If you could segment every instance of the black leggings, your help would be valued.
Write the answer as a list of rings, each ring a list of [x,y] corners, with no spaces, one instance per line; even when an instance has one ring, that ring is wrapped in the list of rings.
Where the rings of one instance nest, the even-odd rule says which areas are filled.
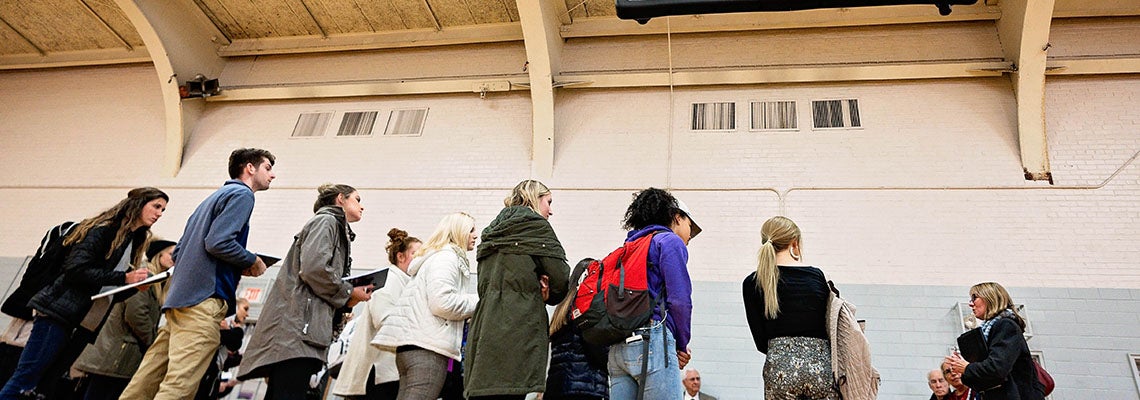
[[[264,400],[306,400],[306,394],[310,388],[309,384],[311,376],[319,371],[323,364],[319,359],[305,358],[298,358],[283,361],[267,366],[267,390]]]

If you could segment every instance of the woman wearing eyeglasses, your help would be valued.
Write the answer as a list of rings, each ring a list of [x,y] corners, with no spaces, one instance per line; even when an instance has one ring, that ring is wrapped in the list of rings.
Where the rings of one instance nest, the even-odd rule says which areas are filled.
[[[1044,388],[1037,379],[1036,369],[1031,358],[1028,346],[1023,334],[1026,325],[1024,320],[1018,313],[1008,292],[1000,284],[993,282],[984,282],[971,287],[969,305],[976,318],[983,321],[978,328],[967,332],[958,338],[962,354],[947,356],[945,360],[953,374],[961,374],[961,381],[970,388],[978,392],[983,400],[1044,400]]]

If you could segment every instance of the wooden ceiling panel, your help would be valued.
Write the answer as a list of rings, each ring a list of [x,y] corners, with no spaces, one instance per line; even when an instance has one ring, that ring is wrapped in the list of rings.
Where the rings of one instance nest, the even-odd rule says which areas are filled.
[[[588,0],[584,6],[586,8],[588,16],[591,17],[616,16],[615,2],[611,0]]]
[[[588,17],[584,3],[588,0],[564,0],[565,3],[571,17],[575,19],[579,18],[583,18]]]
[[[468,6],[476,24],[497,23],[501,23],[517,21],[517,19],[512,20],[509,10],[504,4],[502,0],[467,0]]]
[[[101,18],[105,21],[110,28],[132,46],[137,47],[145,46],[144,42],[134,26],[113,0],[83,0]]]
[[[225,12],[229,14],[237,24],[241,27],[239,36],[236,31],[231,38],[235,39],[250,38],[261,38],[277,36],[277,30],[254,2],[255,0],[216,0],[218,8],[214,9],[215,12]],[[210,0],[202,0],[206,3],[210,3]]]
[[[266,18],[275,30],[274,37],[291,36],[321,35],[321,28],[305,8],[305,4],[300,0],[257,0],[258,8],[261,12],[260,14]]]
[[[383,31],[402,30],[410,28],[405,23],[398,10],[394,7],[390,1],[378,0],[370,1],[358,1],[357,4],[372,27],[377,31]]]
[[[0,22],[0,55],[34,54],[38,54],[37,50],[16,32],[11,29],[7,24]]]
[[[431,28],[435,28],[436,24],[432,15],[428,10],[424,0],[388,0],[392,7],[398,10],[400,18],[409,29]]]
[[[508,12],[511,21],[520,21],[520,19],[516,1],[512,0],[500,0],[504,5]],[[547,0],[550,1],[560,1],[558,0]]]
[[[364,33],[370,33],[376,31],[354,0],[306,0],[305,2],[318,22],[325,30],[329,34]]]
[[[472,25],[476,24],[474,16],[466,1],[462,0],[429,0],[432,9],[442,27],[447,27],[468,25]]]
[[[13,29],[21,34],[45,52],[52,52],[120,48],[124,47],[117,37],[82,5],[76,0],[41,0],[37,1],[0,1],[0,15]]]
[[[228,9],[227,10],[220,0],[194,0],[195,3],[223,34],[230,40],[239,39],[247,39],[253,36],[246,32],[244,27]]]

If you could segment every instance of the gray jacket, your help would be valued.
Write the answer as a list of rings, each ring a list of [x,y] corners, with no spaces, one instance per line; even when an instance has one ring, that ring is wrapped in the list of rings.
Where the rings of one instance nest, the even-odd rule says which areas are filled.
[[[286,360],[301,358],[317,359],[326,363],[326,350],[334,338],[334,313],[347,304],[353,289],[352,285],[342,279],[349,271],[350,240],[351,232],[348,228],[343,210],[337,206],[327,206],[320,209],[296,236],[267,298],[242,362],[238,379],[245,380],[265,376],[267,369],[261,368]]]

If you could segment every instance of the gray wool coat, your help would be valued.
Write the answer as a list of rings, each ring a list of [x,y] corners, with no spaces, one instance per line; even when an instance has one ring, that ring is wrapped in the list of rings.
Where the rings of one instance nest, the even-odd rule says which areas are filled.
[[[342,279],[349,271],[350,242],[353,235],[348,228],[343,210],[337,206],[327,206],[320,209],[297,234],[267,298],[242,362],[238,378],[244,380],[262,377],[268,372],[268,366],[291,359],[308,358],[326,362],[327,348],[333,340],[334,313],[347,304],[353,289],[352,285]]]

